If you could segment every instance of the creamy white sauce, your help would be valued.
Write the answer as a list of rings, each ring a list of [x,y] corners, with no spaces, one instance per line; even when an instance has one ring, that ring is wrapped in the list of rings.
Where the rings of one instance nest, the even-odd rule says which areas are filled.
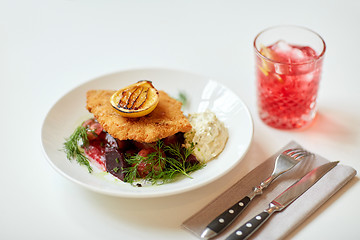
[[[199,161],[203,162],[207,162],[219,155],[223,150],[226,144],[228,137],[228,131],[223,122],[220,121],[213,112],[207,110],[207,111],[200,113],[189,114],[189,120],[192,126],[192,131],[185,133],[185,145],[187,148],[192,146],[192,143],[195,147],[193,153]]]

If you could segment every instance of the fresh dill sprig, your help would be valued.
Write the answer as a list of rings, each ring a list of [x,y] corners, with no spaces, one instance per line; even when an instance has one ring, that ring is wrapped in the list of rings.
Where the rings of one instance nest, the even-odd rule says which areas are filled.
[[[161,140],[156,143],[155,152],[151,153],[145,157],[138,155],[126,156],[125,160],[129,163],[130,167],[123,169],[125,176],[125,181],[133,184],[136,179],[140,177],[138,172],[138,168],[140,164],[145,164],[146,169],[145,170],[147,174],[144,178],[145,181],[154,184],[161,184],[165,183],[170,182],[175,179],[179,175],[184,175],[187,177],[191,178],[190,173],[197,170],[201,169],[205,165],[199,162],[193,163],[187,162],[187,158],[191,155],[194,149],[194,146],[187,148],[182,147],[180,144],[170,145],[164,145]],[[164,153],[168,153],[166,157],[164,157]]]
[[[188,99],[186,94],[183,92],[179,92],[178,99],[176,99],[182,103],[184,107],[186,107],[188,103]]]
[[[131,166],[124,169],[123,168],[124,175],[125,173],[124,182],[126,182],[133,183],[136,178],[137,178],[138,174],[137,170],[139,165],[142,161],[145,158],[137,154],[136,155],[130,156],[126,155],[125,159],[127,163]]]
[[[181,160],[181,162],[186,162],[186,159],[193,153],[194,149],[195,148],[193,143],[191,143],[190,147],[187,148],[183,147],[178,143],[174,144],[172,144],[164,147],[164,151],[169,153],[177,158]]]
[[[87,146],[89,143],[87,136],[86,128],[82,126],[78,126],[72,134],[64,143],[63,149],[65,152],[69,160],[76,159],[77,162],[81,165],[85,165],[90,173],[93,171],[88,159],[84,154],[79,145]]]
[[[162,178],[164,169],[165,169],[166,159],[162,154],[161,147],[155,147],[156,151],[149,154],[145,157],[138,154],[133,155],[129,156],[125,156],[125,159],[130,166],[122,170],[125,174],[124,182],[132,183],[138,178],[142,178],[149,182],[155,184],[158,179]],[[140,176],[138,169],[141,168],[141,172],[146,176]]]
[[[174,156],[173,159],[175,161],[168,161],[169,165],[169,169],[170,169],[175,173],[180,173],[190,178],[193,178],[188,174],[190,173],[197,170],[202,168],[205,165],[199,162],[195,163],[188,162],[187,160],[189,156],[193,153],[194,149],[194,145],[192,143],[190,147],[186,148],[182,147],[179,143],[174,145],[166,146],[164,149],[164,151],[169,153],[170,155]]]

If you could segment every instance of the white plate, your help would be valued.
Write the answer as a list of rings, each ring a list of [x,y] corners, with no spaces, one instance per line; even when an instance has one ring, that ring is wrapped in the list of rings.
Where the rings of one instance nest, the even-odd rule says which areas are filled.
[[[209,183],[222,176],[238,164],[246,153],[251,143],[253,134],[253,125],[251,116],[248,109],[239,97],[226,87],[217,82],[206,77],[180,71],[157,69],[140,69],[120,72],[100,77],[85,83],[74,89],[61,98],[51,109],[45,118],[42,129],[42,145],[48,161],[58,172],[67,178],[89,189],[100,193],[117,196],[139,198],[164,196],[176,194],[195,189]],[[191,174],[192,178],[182,178],[174,182],[162,185],[142,187],[134,187],[115,178],[110,174],[100,172],[93,166],[94,172],[89,174],[86,167],[78,165],[75,160],[69,161],[63,151],[61,151],[65,138],[69,137],[76,127],[84,120],[91,116],[85,108],[86,102],[86,92],[91,89],[119,89],[140,80],[151,80],[157,89],[166,91],[170,96],[177,97],[180,92],[184,92],[188,98],[190,104],[184,109],[184,113],[201,112],[209,109],[216,113],[219,119],[224,122],[229,131],[229,139],[224,150],[217,158],[212,160],[202,169]]]

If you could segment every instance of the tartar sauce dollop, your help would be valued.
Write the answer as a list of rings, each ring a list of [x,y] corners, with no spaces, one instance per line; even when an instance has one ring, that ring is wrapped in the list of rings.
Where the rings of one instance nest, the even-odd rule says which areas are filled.
[[[189,114],[188,118],[192,126],[192,130],[186,133],[185,134],[185,146],[188,147],[195,146],[193,153],[199,161],[203,162],[207,162],[219,155],[223,150],[225,146],[228,139],[228,131],[223,122],[218,119],[215,114],[209,110],[204,111],[206,112]]]

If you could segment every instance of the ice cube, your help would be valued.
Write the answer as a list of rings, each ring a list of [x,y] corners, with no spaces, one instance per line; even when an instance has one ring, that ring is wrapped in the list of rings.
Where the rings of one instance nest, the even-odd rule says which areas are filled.
[[[314,79],[315,73],[313,72],[309,72],[311,73],[304,74],[303,77],[302,77],[305,82],[310,82]]]
[[[306,46],[294,45],[287,42],[283,40],[279,40],[278,42],[274,43],[271,47],[271,48],[273,52],[273,56],[277,57],[273,59],[280,61],[290,63],[299,63],[306,62],[312,59],[316,56],[316,52],[310,47]]]
[[[306,54],[304,54],[304,52],[298,48],[291,47],[292,49],[291,48],[290,56],[291,62],[296,63],[298,63],[303,62],[308,60],[308,58]]]
[[[292,47],[286,42],[284,40],[280,40],[276,42],[273,46],[273,50],[277,51],[278,52],[287,52],[291,51]]]

